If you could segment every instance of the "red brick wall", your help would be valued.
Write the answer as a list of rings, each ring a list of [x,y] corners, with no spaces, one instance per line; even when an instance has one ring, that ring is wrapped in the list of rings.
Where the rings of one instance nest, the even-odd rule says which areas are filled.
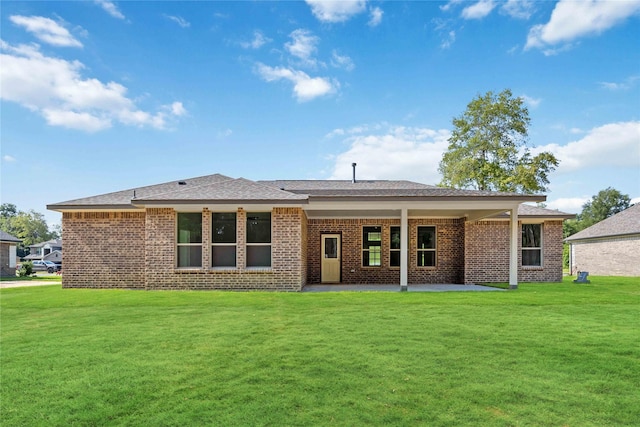
[[[62,284],[64,288],[126,288],[144,289],[145,219],[145,212],[75,212],[63,214],[62,225],[64,239],[63,262],[64,271]]]
[[[409,229],[409,263],[408,280],[409,284],[444,284],[463,283],[464,267],[464,220],[458,219],[409,219],[408,223]],[[417,267],[417,226],[436,226],[436,237],[437,255],[435,268],[425,267]]]
[[[179,269],[175,267],[175,212],[171,209],[147,209],[146,252],[146,271],[147,289],[193,289],[279,290],[299,291],[304,284],[303,269],[304,261],[300,247],[304,232],[304,214],[300,208],[275,208],[272,212],[272,268],[245,268],[246,253],[245,248],[245,232],[246,212],[240,208],[237,213],[237,268],[214,269],[210,268],[210,251],[211,241],[210,230],[211,212],[203,210],[203,268]]]
[[[465,223],[465,267],[464,283],[473,283],[509,282],[509,244],[510,226],[509,221],[478,221]],[[519,222],[518,245],[518,282],[557,282],[562,280],[562,220],[558,221],[545,221],[542,227],[543,241],[543,262],[541,267],[522,267],[521,258],[521,231],[522,222]]]
[[[307,255],[308,259],[307,282],[311,284],[321,283],[321,234],[341,234],[342,251],[341,282],[348,284],[400,284],[400,267],[390,267],[390,226],[400,226],[400,219],[309,219],[308,227]],[[409,219],[409,270],[408,279],[409,283],[461,283],[463,276],[464,229],[462,220],[452,219]],[[426,225],[435,226],[437,231],[437,268],[418,268],[416,255],[417,225]],[[362,267],[362,226],[382,226],[382,260],[380,267]]]

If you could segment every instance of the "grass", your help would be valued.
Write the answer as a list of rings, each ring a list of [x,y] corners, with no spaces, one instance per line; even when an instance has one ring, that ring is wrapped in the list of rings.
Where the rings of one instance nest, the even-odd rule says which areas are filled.
[[[563,284],[521,284],[518,291],[470,293],[312,293],[155,292],[108,290],[62,290],[59,285],[1,290],[1,407],[0,424],[5,425],[359,425],[608,426],[637,425],[640,415],[640,278],[591,278],[591,285],[575,285],[568,276]]]
[[[20,277],[16,276],[2,277],[1,276],[0,281],[43,281],[43,280],[55,282],[60,282],[61,284],[62,276],[60,275],[39,275],[35,273],[31,276],[26,276]]]

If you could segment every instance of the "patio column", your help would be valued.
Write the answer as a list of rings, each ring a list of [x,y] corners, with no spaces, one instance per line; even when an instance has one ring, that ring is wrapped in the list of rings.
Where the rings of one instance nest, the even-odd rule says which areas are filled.
[[[400,251],[400,283],[401,291],[408,291],[408,241],[409,237],[408,230],[408,212],[406,208],[401,208],[401,216],[400,239],[401,244]]]
[[[519,230],[518,223],[518,207],[511,209],[510,214],[510,252],[509,275],[509,289],[518,289],[518,234]]]

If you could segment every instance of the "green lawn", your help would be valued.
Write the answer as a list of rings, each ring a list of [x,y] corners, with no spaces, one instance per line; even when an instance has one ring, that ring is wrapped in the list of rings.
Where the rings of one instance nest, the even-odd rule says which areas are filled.
[[[1,413],[1,426],[133,425],[178,426],[197,425],[342,425],[605,426],[638,425],[640,418],[640,279],[591,277],[590,285],[562,284],[522,284],[517,291],[470,293],[365,293],[161,292],[106,290],[62,290],[59,285],[0,290],[1,306]]]
[[[19,276],[0,277],[0,281],[42,281],[44,280],[51,281],[53,285],[56,281],[61,283],[62,277],[61,275],[48,275],[45,273],[38,273],[31,276],[17,277]]]

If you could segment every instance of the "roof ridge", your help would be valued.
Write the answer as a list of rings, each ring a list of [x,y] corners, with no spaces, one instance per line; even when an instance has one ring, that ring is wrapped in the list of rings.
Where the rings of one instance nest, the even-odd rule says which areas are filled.
[[[300,194],[294,193],[290,191],[271,185],[265,184],[260,181],[255,181],[242,177],[241,177],[237,179],[239,179],[250,182],[253,184],[266,188],[273,191],[274,190],[281,192],[287,193],[287,194],[295,196],[300,196]]]

